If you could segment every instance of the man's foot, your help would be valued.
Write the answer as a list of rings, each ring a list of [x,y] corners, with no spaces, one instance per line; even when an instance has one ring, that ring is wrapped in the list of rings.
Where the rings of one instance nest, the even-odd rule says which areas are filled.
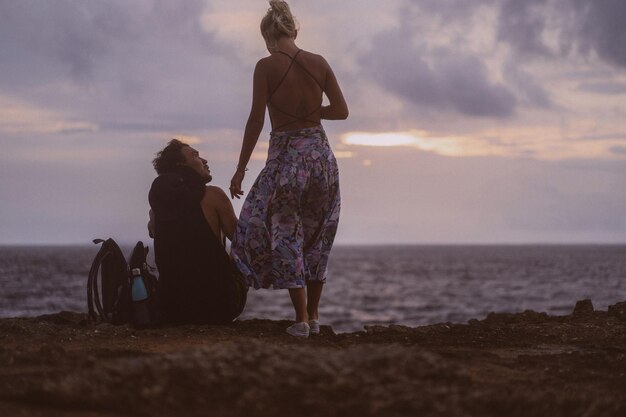
[[[320,325],[319,320],[314,319],[316,320],[311,320],[308,322],[310,330],[310,334],[313,335],[318,335],[320,332]]]
[[[294,324],[286,329],[286,332],[292,336],[305,338],[309,337],[310,332],[310,328],[308,323],[304,322],[300,322]]]

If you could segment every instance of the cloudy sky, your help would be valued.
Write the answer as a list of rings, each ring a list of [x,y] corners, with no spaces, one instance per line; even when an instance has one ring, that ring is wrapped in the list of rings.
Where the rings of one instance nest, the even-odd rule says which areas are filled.
[[[324,55],[334,69],[351,109],[349,120],[324,123],[340,163],[343,205],[338,243],[557,243],[626,242],[626,1],[615,0],[291,0],[291,7],[300,24],[299,47]],[[257,26],[268,5],[264,0],[92,0],[0,0],[0,243],[85,243],[96,237],[114,237],[122,241],[146,239],[147,192],[154,175],[150,160],[169,138],[178,137],[194,145],[209,160],[215,184],[226,188],[235,167],[251,99],[251,79],[255,62],[267,54]],[[247,190],[264,163],[269,127],[267,122],[243,187]]]

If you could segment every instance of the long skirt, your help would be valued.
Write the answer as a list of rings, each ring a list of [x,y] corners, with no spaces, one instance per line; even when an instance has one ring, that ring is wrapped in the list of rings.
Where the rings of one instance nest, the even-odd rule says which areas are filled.
[[[241,211],[231,249],[231,255],[237,267],[247,279],[249,285],[257,288],[301,288],[311,281],[325,283],[328,260],[337,229],[340,210],[340,196],[337,163],[321,124],[320,126],[293,131],[271,133],[267,162],[248,194]]]

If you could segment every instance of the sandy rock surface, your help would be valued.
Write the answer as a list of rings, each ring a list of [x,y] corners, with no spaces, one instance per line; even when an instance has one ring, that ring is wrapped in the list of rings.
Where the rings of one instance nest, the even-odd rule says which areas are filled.
[[[88,323],[84,314],[66,312],[34,318],[0,319],[0,416],[398,416],[626,416],[626,322],[617,314],[595,311],[589,303],[582,303],[571,316],[555,317],[530,311],[517,314],[491,314],[482,320],[470,320],[468,324],[440,324],[413,328],[397,325],[368,327],[362,332],[335,335],[330,327],[323,327],[321,336],[298,340],[284,333],[289,321],[245,320],[226,326],[184,326],[135,331],[132,327]]]

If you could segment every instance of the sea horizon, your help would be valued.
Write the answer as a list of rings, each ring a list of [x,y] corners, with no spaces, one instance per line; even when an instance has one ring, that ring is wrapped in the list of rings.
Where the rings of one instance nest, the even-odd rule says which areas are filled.
[[[534,242],[520,242],[505,241],[501,242],[372,242],[374,243],[360,242],[334,243],[333,247],[439,247],[495,247],[499,246],[510,247],[520,246],[522,247],[531,246],[562,247],[573,246],[626,246],[626,241],[621,242],[601,241],[594,241],[586,242],[582,241],[574,242],[542,241]],[[0,248],[15,247],[90,247],[99,245],[91,242],[76,242],[60,243],[38,242],[22,242],[10,243],[0,243]],[[121,246],[134,246],[136,242],[141,241],[149,245],[152,243],[152,239],[130,241],[113,239]]]

